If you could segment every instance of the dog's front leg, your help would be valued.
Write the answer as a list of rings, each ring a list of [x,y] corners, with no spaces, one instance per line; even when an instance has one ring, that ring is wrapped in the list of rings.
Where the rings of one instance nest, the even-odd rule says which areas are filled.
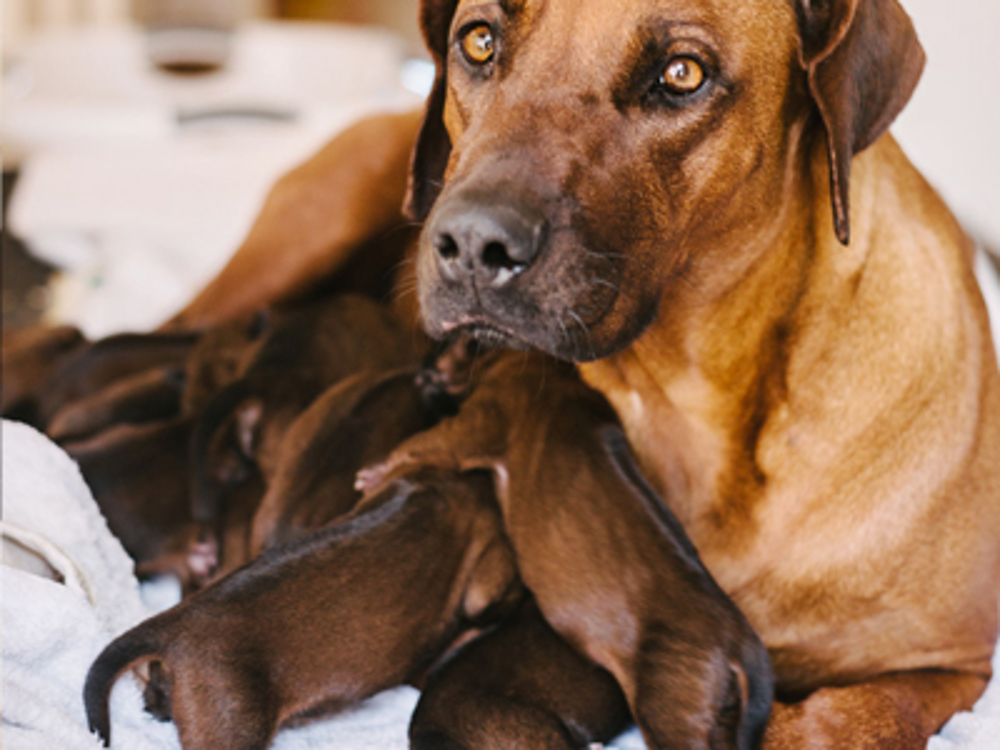
[[[985,688],[987,680],[979,675],[929,670],[884,675],[850,686],[817,690],[801,702],[792,704],[775,702],[763,744],[764,750],[842,749],[865,750],[907,750],[926,747],[928,739],[956,712],[970,709]]]

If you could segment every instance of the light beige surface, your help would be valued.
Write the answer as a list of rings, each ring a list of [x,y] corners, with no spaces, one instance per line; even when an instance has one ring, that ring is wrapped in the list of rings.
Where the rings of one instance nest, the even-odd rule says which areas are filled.
[[[928,59],[927,68],[913,98],[893,127],[893,132],[912,160],[938,190],[963,222],[994,249],[1000,249],[1000,84],[1000,0],[966,0],[950,3],[939,0],[900,0],[913,19]]]

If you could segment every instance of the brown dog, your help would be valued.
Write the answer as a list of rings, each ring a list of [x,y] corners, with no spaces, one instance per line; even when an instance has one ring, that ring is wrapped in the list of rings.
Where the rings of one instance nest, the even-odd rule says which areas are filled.
[[[267,491],[254,518],[251,549],[254,556],[266,548],[317,529],[351,511],[362,496],[355,486],[355,477],[360,469],[385,459],[394,448],[410,436],[435,424],[443,416],[454,414],[469,388],[476,369],[489,357],[477,357],[478,343],[462,336],[429,355],[420,370],[407,369],[376,373],[367,370],[346,378],[319,396],[287,429],[274,462],[276,466]]]
[[[716,579],[741,607],[770,649],[782,698],[806,700],[776,710],[766,745],[773,747],[919,747],[956,710],[969,708],[986,685],[997,632],[1000,547],[1000,380],[983,304],[971,270],[971,242],[885,130],[907,100],[920,74],[924,56],[897,0],[680,0],[473,2],[426,0],[422,25],[439,68],[415,155],[409,204],[417,219],[427,215],[418,264],[423,322],[434,335],[462,328],[582,362],[582,375],[614,404],[646,475],[675,511]]]
[[[572,750],[612,740],[630,723],[628,704],[612,675],[572,650],[549,626],[529,597],[515,614],[448,657],[428,675],[409,727],[410,750],[454,750],[486,748],[543,748],[547,750]]]
[[[183,367],[188,356],[200,336],[193,333],[177,333],[137,334],[118,334],[74,348],[71,355],[61,360],[45,381],[39,384],[37,403],[37,425],[44,430],[60,410],[81,399],[94,394],[126,378],[157,368]]]
[[[253,361],[269,328],[276,322],[274,313],[268,310],[259,310],[253,313],[205,328],[188,357],[185,368],[185,384],[182,407],[183,413],[193,416],[199,414],[219,391],[240,378]]]
[[[746,620],[705,570],[679,524],[643,480],[633,462],[617,417],[605,398],[582,383],[573,368],[540,355],[509,354],[490,367],[457,415],[401,444],[384,464],[360,473],[359,486],[378,489],[380,477],[426,465],[460,470],[489,469],[494,475],[505,526],[516,555],[518,570],[548,623],[575,648],[614,675],[647,742],[654,748],[751,748],[760,737],[771,706],[772,680],[766,651]]]
[[[331,713],[422,673],[445,647],[469,624],[486,624],[515,604],[522,593],[487,476],[424,471],[394,480],[343,523],[268,552],[244,568],[114,640],[92,666],[86,682],[85,699],[90,726],[107,742],[111,736],[107,700],[116,676],[140,658],[162,661],[168,704],[185,750],[264,750],[278,728],[293,721]]]

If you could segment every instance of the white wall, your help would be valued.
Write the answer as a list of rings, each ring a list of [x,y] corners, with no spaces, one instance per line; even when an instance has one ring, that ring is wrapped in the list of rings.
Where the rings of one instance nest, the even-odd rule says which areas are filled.
[[[1000,0],[900,0],[912,17],[927,56],[927,66],[913,99],[892,129],[909,156],[941,193],[973,233],[979,235],[994,249],[1000,250]]]

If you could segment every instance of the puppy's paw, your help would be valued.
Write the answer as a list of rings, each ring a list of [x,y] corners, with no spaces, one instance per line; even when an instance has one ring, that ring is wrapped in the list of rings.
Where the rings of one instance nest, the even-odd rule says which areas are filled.
[[[208,580],[218,567],[218,544],[213,540],[203,541],[195,540],[189,544],[187,551],[187,567],[194,585],[197,589],[206,584]]]

